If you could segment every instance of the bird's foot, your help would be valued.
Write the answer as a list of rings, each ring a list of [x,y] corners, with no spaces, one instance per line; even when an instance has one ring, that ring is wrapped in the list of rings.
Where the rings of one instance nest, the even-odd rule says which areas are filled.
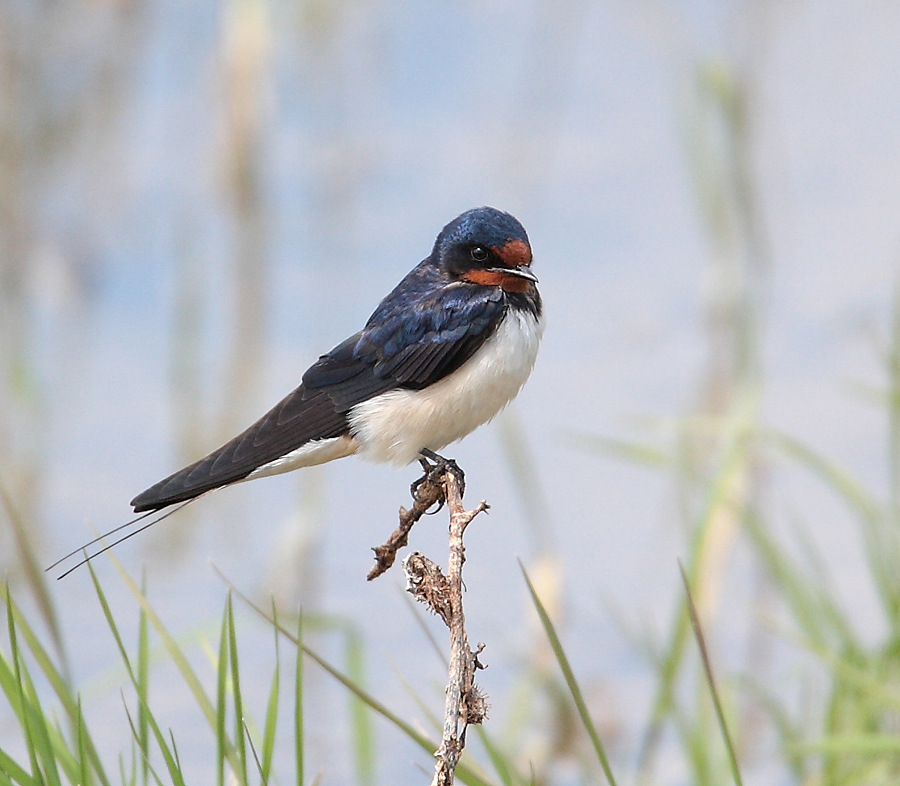
[[[434,485],[440,485],[442,474],[448,472],[453,474],[459,486],[461,498],[465,491],[465,474],[455,460],[446,458],[426,448],[422,448],[419,460],[425,474],[411,485],[411,493],[415,499],[419,487],[426,480]],[[443,506],[445,500],[441,499],[436,509],[431,513],[437,513]]]
[[[441,470],[441,466],[433,464],[423,457],[418,459],[424,473],[423,476],[414,481],[410,487],[410,492],[414,500],[418,500],[420,487],[425,483],[435,486],[442,490],[441,480],[440,476]],[[442,509],[445,503],[445,499],[441,490],[441,496],[436,502],[436,507],[430,510],[426,511],[426,515],[435,515]]]
[[[423,456],[418,459],[424,472],[423,476],[415,480],[410,487],[410,492],[413,499],[417,500],[420,487],[426,482],[434,482],[433,473],[436,467],[429,462]],[[438,506],[433,512],[436,513],[443,507],[444,501],[440,498]]]

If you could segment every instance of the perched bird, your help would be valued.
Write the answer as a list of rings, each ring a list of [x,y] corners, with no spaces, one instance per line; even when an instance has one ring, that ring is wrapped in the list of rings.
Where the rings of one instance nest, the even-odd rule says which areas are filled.
[[[367,459],[401,466],[423,457],[447,464],[436,452],[490,420],[515,397],[533,369],[544,325],[541,300],[531,268],[532,250],[525,230],[514,216],[490,207],[480,207],[461,214],[442,229],[429,256],[413,268],[378,306],[363,329],[320,357],[303,375],[301,385],[246,430],[215,451],[153,485],[131,500],[135,512],[149,515],[227,485],[357,454]]]

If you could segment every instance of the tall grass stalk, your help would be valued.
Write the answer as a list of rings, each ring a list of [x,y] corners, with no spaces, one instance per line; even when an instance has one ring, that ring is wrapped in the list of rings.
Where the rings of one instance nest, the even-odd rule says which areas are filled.
[[[727,724],[718,689],[717,689],[699,615],[692,594],[688,578],[683,566],[679,561],[679,566],[686,595],[691,625],[700,650],[703,666],[721,732],[727,749],[729,762],[736,786],[743,786],[743,783],[732,737]]]
[[[601,767],[610,786],[616,786],[616,782],[603,745],[592,720],[582,693],[554,627],[541,600],[538,596],[525,568],[520,561],[520,566],[532,600],[553,651],[564,677],[567,686]]]

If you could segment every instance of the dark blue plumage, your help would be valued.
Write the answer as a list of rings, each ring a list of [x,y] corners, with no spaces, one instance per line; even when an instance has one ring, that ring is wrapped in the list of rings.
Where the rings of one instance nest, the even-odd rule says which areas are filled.
[[[465,248],[474,243],[496,248],[515,240],[521,241],[530,246],[528,238],[524,228],[518,220],[510,214],[491,208],[477,208],[465,212],[446,225],[436,239],[431,258],[444,260],[458,249]]]
[[[480,287],[449,281],[446,273],[430,258],[416,267],[381,303],[367,323],[354,349],[354,357],[371,365],[374,375],[380,379],[393,378],[401,386],[418,389],[433,383],[460,367],[483,342],[502,317],[506,307],[501,289],[493,287]]]

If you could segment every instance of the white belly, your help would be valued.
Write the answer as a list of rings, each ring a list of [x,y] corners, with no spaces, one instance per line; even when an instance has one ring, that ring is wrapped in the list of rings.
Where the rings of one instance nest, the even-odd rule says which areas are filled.
[[[349,413],[351,432],[362,456],[370,460],[405,465],[416,459],[422,447],[436,451],[460,439],[491,419],[514,398],[530,374],[535,362],[544,324],[527,312],[509,311],[492,337],[461,367],[440,381],[422,390],[393,390],[356,405]]]

